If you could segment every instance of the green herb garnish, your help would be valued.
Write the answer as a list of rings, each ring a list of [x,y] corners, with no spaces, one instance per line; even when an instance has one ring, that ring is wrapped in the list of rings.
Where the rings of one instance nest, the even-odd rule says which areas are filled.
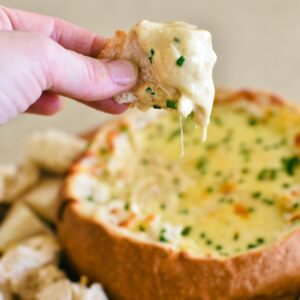
[[[88,195],[87,197],[86,195],[86,200],[90,202],[93,202],[95,200],[93,195]]]
[[[160,205],[160,209],[163,210],[167,209],[166,208],[166,204],[165,203],[161,203]]]
[[[176,64],[177,66],[182,67],[182,65],[183,65],[185,61],[185,57],[183,56],[181,56],[177,59]]]
[[[251,244],[253,243],[247,245],[248,250],[249,249],[252,249],[257,247],[257,245],[255,244]]]
[[[169,142],[173,141],[176,137],[180,135],[181,132],[180,129],[175,129],[175,130],[171,132],[168,138],[168,140]]]
[[[254,191],[251,195],[251,197],[257,199],[261,196],[261,192],[257,191],[255,193]]]
[[[215,249],[219,251],[223,249],[223,246],[221,245],[216,245]]]
[[[104,155],[106,155],[108,153],[108,149],[103,147],[99,149],[99,154]]]
[[[207,187],[206,190],[207,193],[211,193],[215,190],[211,187]]]
[[[261,181],[270,180],[275,180],[277,176],[277,170],[275,169],[262,169],[257,175],[257,180]]]
[[[183,236],[185,236],[189,235],[192,229],[192,227],[191,226],[187,226],[183,228],[181,232],[182,237]]]
[[[166,231],[166,229],[162,228],[164,229],[161,229],[159,237],[159,241],[164,242],[169,242],[169,241],[166,237],[165,235]]]
[[[183,209],[179,210],[180,215],[181,214],[184,214],[185,215],[189,213],[189,210],[187,209]]]
[[[201,232],[199,236],[201,237],[199,238],[205,238],[206,237],[206,233],[202,232],[202,234]]]
[[[285,171],[288,175],[293,176],[297,167],[300,165],[300,160],[298,156],[295,155],[287,158],[283,158],[282,161],[283,167]]]
[[[207,165],[207,159],[204,157],[200,157],[197,162],[196,167],[197,169],[203,173],[204,172],[205,172]]]
[[[147,87],[145,91],[152,96],[156,95],[155,94],[155,93],[151,87],[149,87],[151,86]]]
[[[248,125],[251,126],[256,126],[258,123],[259,122],[256,118],[252,117],[248,119]]]
[[[240,235],[237,231],[233,236],[233,240],[236,241],[239,239]]]
[[[145,231],[145,227],[143,225],[139,225],[139,231],[144,232]]]
[[[256,240],[258,244],[262,244],[265,243],[265,239],[261,237],[258,237],[260,238],[256,238],[258,239]]]
[[[266,198],[262,199],[262,202],[267,205],[273,205],[274,203],[275,202],[271,199]]]
[[[290,184],[288,183],[283,183],[282,186],[284,189],[290,188]]]
[[[180,43],[181,41],[178,37],[174,37],[174,39],[173,39],[176,43]]]
[[[172,100],[169,100],[169,98],[166,102],[166,107],[169,108],[173,109],[177,109],[177,105],[176,101]]]
[[[151,48],[149,52],[149,58],[151,65],[153,61],[153,59],[155,52],[153,48]]]
[[[127,212],[130,208],[130,203],[128,202],[126,202],[124,206],[124,208]]]

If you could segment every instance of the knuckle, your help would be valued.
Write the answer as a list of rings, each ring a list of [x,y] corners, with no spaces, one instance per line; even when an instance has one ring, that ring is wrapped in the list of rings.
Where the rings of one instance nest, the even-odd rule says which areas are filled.
[[[95,90],[95,85],[97,88],[97,95],[105,95],[105,92],[107,84],[105,84],[105,72],[105,68],[103,64],[91,61],[89,58],[84,57],[83,62],[86,75],[86,80],[87,84],[84,84],[84,89],[83,91],[85,98],[94,98]]]
[[[4,6],[0,5],[0,30],[13,30],[13,26],[8,15]]]

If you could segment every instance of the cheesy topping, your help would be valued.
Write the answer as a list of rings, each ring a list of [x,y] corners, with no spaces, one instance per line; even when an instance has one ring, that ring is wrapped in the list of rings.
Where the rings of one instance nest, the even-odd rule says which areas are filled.
[[[129,123],[123,122],[101,131],[99,136],[86,155],[77,165],[79,171],[74,179],[74,194],[81,199],[89,215],[127,234],[144,241],[158,242],[162,245],[198,255],[223,257],[237,255],[250,250],[270,245],[295,228],[300,220],[300,160],[299,156],[300,136],[300,120],[299,113],[286,107],[274,107],[266,109],[248,103],[244,105],[234,104],[216,105],[213,113],[207,143],[202,146],[199,131],[189,117],[184,123],[186,156],[179,159],[180,131],[177,114],[164,113],[143,125],[135,121]]]
[[[214,96],[214,86],[212,77],[212,73],[216,60],[216,56],[212,48],[211,34],[206,31],[197,29],[197,27],[183,22],[157,23],[146,21],[142,21],[133,28],[145,52],[149,54],[149,58],[151,63],[154,76],[157,79],[159,87],[168,94],[168,89],[173,88],[179,91],[179,99],[166,99],[166,108],[177,108],[182,116],[187,117],[191,112],[195,112],[196,121],[203,126],[203,139],[206,140],[206,132],[212,108]],[[145,92],[154,96],[155,90],[151,87],[148,87]]]

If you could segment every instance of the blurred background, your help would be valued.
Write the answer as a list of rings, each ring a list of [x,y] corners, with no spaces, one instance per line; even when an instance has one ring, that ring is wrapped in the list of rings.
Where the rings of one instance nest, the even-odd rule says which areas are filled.
[[[2,0],[0,4],[12,7],[60,17],[105,36],[111,36],[116,29],[128,29],[141,19],[148,19],[154,21],[181,20],[195,24],[212,32],[214,48],[218,56],[218,60],[214,75],[216,86],[246,87],[270,90],[294,100],[300,102],[299,84],[300,78],[300,0],[158,0],[50,0]],[[55,117],[40,117],[32,115],[23,115],[5,125],[0,128],[0,162],[12,162],[20,159],[22,146],[26,138],[31,132],[51,127],[63,129],[72,132],[81,132],[98,124],[111,117],[78,104],[71,100],[66,100],[65,109]]]

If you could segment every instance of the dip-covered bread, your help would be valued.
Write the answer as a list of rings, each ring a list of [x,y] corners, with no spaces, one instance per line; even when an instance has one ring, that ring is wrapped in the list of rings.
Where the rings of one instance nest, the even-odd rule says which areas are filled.
[[[129,93],[123,93],[117,97],[117,101],[121,103],[132,103],[142,110],[146,110],[151,107],[158,108],[178,109],[182,116],[187,117],[191,112],[195,112],[195,116],[198,122],[202,124],[205,131],[208,124],[214,97],[214,87],[212,77],[213,68],[216,61],[216,56],[212,48],[211,34],[206,31],[197,29],[197,27],[183,22],[157,23],[146,21],[142,21],[133,27],[128,33],[121,31],[117,31],[115,37],[109,40],[104,50],[100,54],[100,58],[109,58],[114,59],[121,58],[133,60],[138,65],[140,72],[139,80],[135,88]]]

